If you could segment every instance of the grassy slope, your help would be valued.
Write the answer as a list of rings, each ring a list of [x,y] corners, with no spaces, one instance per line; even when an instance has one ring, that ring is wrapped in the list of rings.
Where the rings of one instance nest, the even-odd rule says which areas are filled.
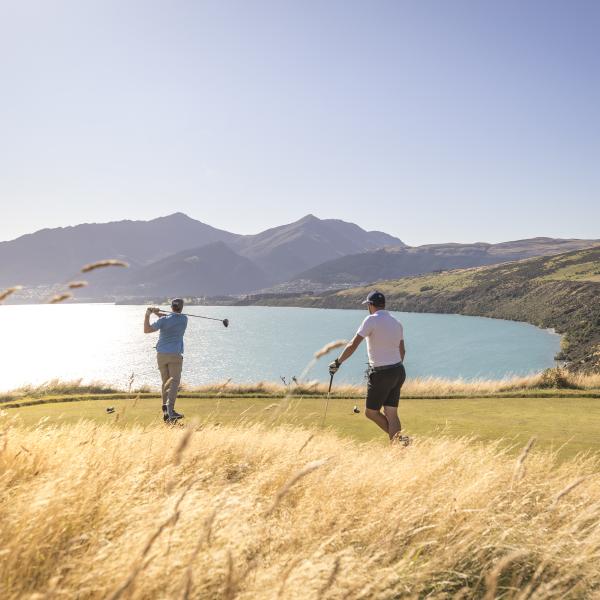
[[[264,300],[266,304],[292,305],[335,308],[356,308],[368,291],[376,287],[386,294],[391,309],[400,311],[454,313],[527,321],[541,327],[552,327],[565,335],[561,358],[569,362],[570,368],[586,371],[600,371],[600,245],[591,249],[566,253],[557,256],[537,258],[494,266],[452,271],[382,282],[367,288],[357,288],[316,296]]]
[[[417,400],[403,399],[400,412],[405,432],[415,436],[437,436],[445,434],[455,437],[470,436],[486,441],[503,440],[502,445],[523,445],[530,437],[535,436],[540,446],[547,449],[564,446],[559,454],[563,459],[579,452],[600,452],[600,398],[588,392],[571,392],[579,395],[562,397],[459,398],[450,400],[421,399]],[[268,424],[286,423],[308,427],[321,427],[325,403],[324,397],[293,397],[289,398],[240,396],[236,397],[188,397],[179,398],[177,406],[187,417],[189,422],[196,421],[210,425],[249,422],[260,422]],[[157,397],[146,396],[140,399],[109,396],[91,396],[96,400],[87,400],[85,395],[66,397],[67,402],[32,405],[8,410],[7,414],[23,425],[32,426],[43,420],[49,424],[60,423],[76,423],[82,419],[91,419],[99,423],[115,423],[124,425],[156,423],[160,418],[160,402]],[[355,399],[335,398],[330,401],[325,426],[343,436],[362,441],[376,440],[383,444],[386,438],[362,413],[364,401]],[[361,408],[361,415],[354,414],[352,409],[355,404]],[[105,409],[110,406],[116,409],[114,414],[107,414]],[[56,401],[60,396],[49,399]]]
[[[496,264],[507,261],[514,261],[539,256],[548,256],[588,248],[598,244],[600,240],[559,240],[548,238],[536,238],[492,245],[483,243],[465,244],[432,244],[423,246],[402,248],[388,247],[373,251],[340,257],[318,265],[294,277],[294,281],[307,280],[325,285],[354,283],[354,285],[376,280],[394,279],[438,271]]]
[[[533,449],[518,460],[494,446],[449,439],[419,439],[410,449],[358,443],[302,428],[219,427],[187,428],[100,426],[91,422],[32,430],[13,426],[2,418],[3,438],[0,456],[0,587],[3,599],[32,598],[212,598],[281,600],[429,598],[593,598],[600,589],[600,524],[598,460],[579,459],[558,464],[554,457]]]

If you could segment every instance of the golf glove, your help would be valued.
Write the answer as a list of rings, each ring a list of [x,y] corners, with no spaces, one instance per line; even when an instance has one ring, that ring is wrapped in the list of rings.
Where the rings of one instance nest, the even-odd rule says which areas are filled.
[[[332,376],[338,371],[341,365],[340,361],[336,358],[329,366],[329,374]]]

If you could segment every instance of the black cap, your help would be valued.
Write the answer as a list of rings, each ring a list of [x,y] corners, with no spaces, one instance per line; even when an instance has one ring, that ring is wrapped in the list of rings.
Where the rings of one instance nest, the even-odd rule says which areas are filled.
[[[376,306],[385,306],[385,296],[381,292],[377,291],[373,291],[368,295],[366,300],[361,303],[364,304],[372,304]]]
[[[184,302],[183,299],[179,298],[174,298],[171,302],[171,306],[174,310],[178,310],[179,311],[183,309]]]

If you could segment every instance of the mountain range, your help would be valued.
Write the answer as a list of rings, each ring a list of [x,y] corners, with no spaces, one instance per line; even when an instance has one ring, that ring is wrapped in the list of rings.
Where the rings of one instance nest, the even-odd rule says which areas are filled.
[[[130,264],[130,269],[112,269],[94,273],[90,280],[89,293],[93,296],[140,296],[179,294],[189,296],[236,294],[257,290],[286,280],[325,261],[353,253],[361,253],[387,245],[404,246],[401,240],[381,232],[364,230],[354,224],[332,219],[321,220],[310,214],[293,223],[270,229],[254,235],[239,235],[218,229],[179,213],[147,221],[123,221],[100,224],[83,224],[70,227],[46,229],[8,241],[0,242],[0,288],[18,284],[28,288],[54,286],[77,278],[81,265],[106,258],[120,259]]]
[[[369,283],[382,280],[417,275],[432,272],[489,265],[539,256],[553,255],[574,250],[579,250],[595,245],[599,241],[591,240],[558,239],[543,237],[494,244],[483,243],[465,244],[435,244],[416,247],[388,247],[363,253],[341,257],[318,265],[298,275],[295,279],[323,285]]]
[[[14,285],[44,289],[76,279],[83,264],[106,258],[120,259],[130,263],[129,269],[108,269],[90,274],[90,285],[80,297],[95,298],[152,298],[171,295],[194,296],[238,295],[273,289],[292,289],[314,285],[320,288],[348,286],[407,275],[497,263],[533,256],[549,255],[591,246],[597,241],[536,238],[501,244],[444,244],[410,247],[394,236],[378,231],[367,231],[354,224],[335,219],[320,219],[311,214],[295,222],[266,230],[254,235],[241,235],[215,228],[179,213],[146,221],[123,221],[46,229],[8,241],[0,242],[0,289]]]

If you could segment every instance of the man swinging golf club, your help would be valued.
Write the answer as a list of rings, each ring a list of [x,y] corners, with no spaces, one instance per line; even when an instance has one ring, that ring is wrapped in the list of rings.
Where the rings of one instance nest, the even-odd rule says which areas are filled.
[[[385,298],[383,294],[373,290],[362,304],[367,304],[370,314],[364,320],[355,336],[338,358],[329,365],[329,371],[332,376],[337,372],[341,364],[353,354],[365,337],[366,338],[369,363],[365,416],[374,422],[388,434],[391,442],[406,445],[411,441],[407,436],[400,436],[401,425],[398,415],[398,408],[401,388],[406,378],[403,362],[406,353],[402,326],[385,308]]]
[[[163,418],[165,422],[173,423],[185,416],[175,411],[175,403],[181,379],[184,346],[183,337],[187,327],[188,319],[186,315],[181,314],[184,303],[181,298],[176,298],[171,303],[171,308],[173,312],[159,318],[151,324],[149,319],[151,314],[159,315],[161,311],[155,307],[146,308],[144,322],[144,333],[153,333],[160,330],[158,342],[156,346],[158,367],[160,372],[162,383],[162,402]]]

